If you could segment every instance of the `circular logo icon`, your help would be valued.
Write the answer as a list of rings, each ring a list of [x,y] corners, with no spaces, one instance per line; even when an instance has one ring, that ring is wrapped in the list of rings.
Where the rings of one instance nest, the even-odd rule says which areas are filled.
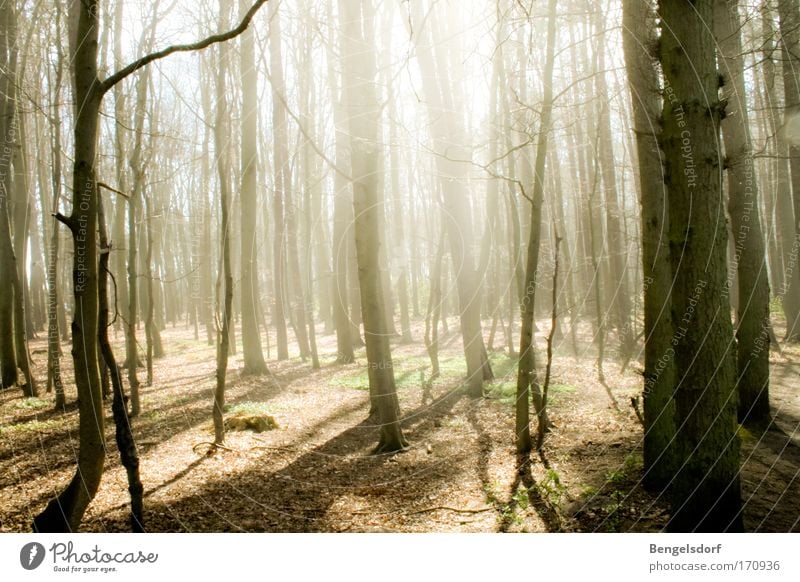
[[[42,563],[45,557],[45,549],[43,545],[37,542],[30,542],[23,546],[20,552],[20,562],[23,568],[27,570],[33,570],[39,567]]]

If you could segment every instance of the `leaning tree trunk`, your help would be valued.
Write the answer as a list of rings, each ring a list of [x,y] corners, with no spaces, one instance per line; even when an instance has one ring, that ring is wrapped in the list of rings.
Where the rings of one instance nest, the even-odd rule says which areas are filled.
[[[102,199],[98,198],[98,218],[100,251],[98,288],[99,308],[98,339],[100,352],[108,369],[113,389],[112,412],[115,425],[115,435],[121,462],[126,470],[129,493],[131,499],[130,516],[131,531],[139,533],[144,532],[143,503],[143,487],[139,473],[139,458],[130,423],[127,407],[127,399],[124,393],[121,370],[117,363],[108,338],[109,316],[108,294],[109,262],[111,247],[107,238]]]
[[[718,139],[718,130],[722,107],[717,95],[719,86],[715,56],[715,41],[708,27],[713,21],[713,0],[696,0],[689,11],[684,0],[660,0],[659,11],[662,26],[660,57],[665,79],[662,143],[670,218],[669,230],[673,276],[672,311],[675,357],[682,367],[682,375],[675,390],[676,451],[679,468],[671,487],[673,509],[668,528],[672,531],[741,531],[742,525],[739,468],[739,442],[735,434],[736,411],[734,341],[727,290],[727,242]]]

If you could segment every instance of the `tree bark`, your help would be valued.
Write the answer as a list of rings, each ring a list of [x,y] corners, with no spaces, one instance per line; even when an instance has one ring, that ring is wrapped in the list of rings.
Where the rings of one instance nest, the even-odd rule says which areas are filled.
[[[736,329],[737,349],[738,418],[740,422],[757,425],[766,425],[770,417],[769,394],[769,348],[770,336],[768,269],[759,209],[759,194],[749,124],[749,114],[745,86],[738,0],[715,0],[714,31],[718,44],[718,60],[724,81],[721,92],[725,108],[725,116],[721,123],[726,155],[725,160],[728,173],[728,207],[733,231],[734,249],[733,262],[738,274],[738,325]]]
[[[242,238],[241,273],[242,343],[244,373],[255,374],[263,374],[268,371],[263,355],[258,323],[259,303],[260,299],[258,275],[258,248],[256,236],[256,224],[258,199],[257,182],[257,142],[258,120],[257,70],[255,63],[255,53],[254,34],[251,29],[241,35],[240,60],[242,87],[241,156],[241,233]],[[247,0],[240,0],[240,11],[245,12],[247,8]]]
[[[725,226],[718,132],[722,106],[717,98],[718,84],[714,39],[708,25],[713,22],[713,0],[697,0],[690,11],[683,0],[660,0],[661,36],[660,58],[665,78],[662,143],[669,209],[671,258],[673,277],[672,311],[675,357],[684,369],[675,391],[675,445],[679,468],[671,487],[672,511],[668,529],[672,531],[742,531],[739,467],[739,442],[734,432],[736,415],[734,341],[726,283],[727,233]]]
[[[556,0],[548,0],[548,25],[544,80],[544,91],[541,120],[538,132],[534,178],[534,186],[531,203],[531,224],[527,252],[523,295],[520,302],[521,325],[516,397],[516,444],[518,453],[529,453],[532,447],[529,414],[529,400],[532,395],[539,423],[543,425],[541,432],[548,424],[546,412],[542,404],[535,363],[535,348],[533,336],[535,303],[541,232],[541,210],[544,200],[544,177],[553,103],[553,92],[552,87],[557,23],[556,19],[557,15]]]
[[[278,4],[272,4],[270,8],[270,74],[273,97],[272,110],[272,121],[274,136],[273,156],[274,162],[273,206],[274,224],[273,254],[274,258],[273,276],[274,288],[274,300],[273,317],[277,332],[277,354],[279,361],[288,359],[288,342],[285,311],[286,305],[286,269],[287,265],[285,213],[284,197],[287,187],[291,187],[291,181],[288,175],[289,169],[286,120],[284,107],[279,96],[285,93],[283,83],[283,68],[281,57]]]
[[[68,532],[77,530],[86,509],[98,490],[103,472],[105,457],[104,417],[103,413],[97,338],[99,317],[97,237],[98,193],[95,172],[95,160],[98,118],[102,94],[97,76],[98,25],[97,18],[99,7],[97,0],[87,0],[73,3],[75,30],[71,36],[75,99],[76,106],[74,137],[75,154],[74,161],[72,215],[60,218],[72,232],[74,248],[73,263],[74,315],[72,326],[73,359],[79,404],[79,446],[77,471],[67,487],[58,497],[50,501],[44,511],[35,517],[32,528],[39,532]]]
[[[789,280],[789,286],[784,304],[786,317],[786,340],[794,343],[800,340],[800,280],[797,254],[800,249],[800,133],[796,128],[798,121],[797,116],[800,112],[800,81],[797,77],[797,72],[800,65],[800,3],[796,0],[778,0],[778,10],[780,22],[782,66],[784,94],[784,111],[783,126],[780,132],[785,149],[779,155],[789,155],[790,178],[794,216],[794,230],[791,244],[783,243],[790,248],[786,275]]]
[[[673,329],[670,313],[671,268],[668,241],[664,238],[669,221],[663,176],[663,165],[659,147],[660,129],[659,119],[661,104],[655,54],[656,42],[656,16],[653,3],[641,0],[623,0],[623,45],[633,113],[633,129],[636,139],[636,152],[638,160],[638,181],[641,212],[643,285],[644,289],[644,384],[643,397],[644,419],[644,481],[649,488],[658,489],[666,485],[674,473],[675,461],[671,445],[674,434],[672,393],[675,385],[675,361],[672,346]]]
[[[388,453],[402,450],[408,447],[400,426],[399,410],[391,351],[386,327],[384,297],[381,287],[379,259],[381,240],[378,224],[380,204],[377,173],[378,163],[377,125],[379,113],[378,101],[374,81],[376,73],[374,54],[366,41],[366,33],[371,31],[373,22],[371,0],[340,0],[339,5],[342,28],[342,51],[344,58],[344,97],[347,107],[352,143],[352,162],[356,247],[370,386],[377,409],[381,431],[376,453]]]

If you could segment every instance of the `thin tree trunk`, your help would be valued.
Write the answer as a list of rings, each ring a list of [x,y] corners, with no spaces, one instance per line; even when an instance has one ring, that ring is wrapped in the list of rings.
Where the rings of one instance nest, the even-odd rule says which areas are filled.
[[[135,533],[144,532],[143,506],[143,487],[139,473],[139,459],[130,423],[120,368],[117,363],[108,338],[109,316],[108,290],[110,246],[107,238],[102,199],[98,197],[98,218],[100,250],[98,287],[99,299],[98,341],[101,354],[109,371],[113,390],[112,412],[115,425],[115,436],[121,462],[125,468],[128,482],[128,488],[131,500],[130,517],[131,530]]]
[[[548,0],[548,25],[544,80],[545,91],[542,106],[542,114],[538,134],[534,175],[534,187],[531,203],[531,226],[529,236],[523,296],[520,303],[521,323],[520,345],[516,397],[516,444],[518,453],[528,453],[532,447],[529,416],[529,400],[532,395],[539,422],[544,430],[547,425],[547,416],[542,404],[536,371],[534,342],[533,337],[534,314],[541,226],[541,210],[544,200],[544,176],[553,103],[552,79],[553,75],[557,22],[556,0]]]

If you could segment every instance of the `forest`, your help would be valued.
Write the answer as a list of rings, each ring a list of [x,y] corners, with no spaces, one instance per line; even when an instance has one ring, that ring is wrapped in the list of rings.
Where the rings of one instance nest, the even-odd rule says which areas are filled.
[[[800,532],[800,396],[800,28],[800,0],[151,0],[0,0],[0,532]]]

